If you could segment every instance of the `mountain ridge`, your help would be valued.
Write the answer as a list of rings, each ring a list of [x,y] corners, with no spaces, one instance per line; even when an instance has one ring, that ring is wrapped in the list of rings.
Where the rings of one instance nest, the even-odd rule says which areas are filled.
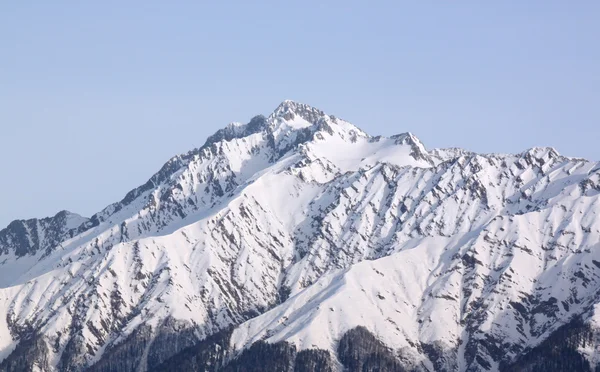
[[[599,277],[600,258],[595,249],[600,230],[596,212],[600,195],[600,164],[559,155],[553,148],[533,148],[516,155],[478,154],[459,149],[429,150],[410,132],[388,137],[373,137],[348,122],[307,105],[285,100],[268,116],[257,115],[247,124],[231,124],[215,133],[199,148],[172,158],[144,184],[88,219],[74,216],[70,224],[57,218],[51,234],[37,234],[37,245],[16,227],[0,231],[0,265],[6,274],[0,286],[0,341],[0,370],[25,363],[40,370],[77,370],[104,365],[111,355],[129,355],[131,364],[149,370],[206,338],[232,327],[231,350],[246,350],[258,341],[291,343],[300,350],[316,348],[336,355],[337,342],[354,327],[365,327],[395,352],[409,370],[496,370],[518,358],[576,315],[593,325],[598,294],[592,290]],[[555,293],[548,289],[551,282],[563,291]],[[585,351],[588,359],[595,360],[595,352]],[[21,355],[33,355],[27,363]]]

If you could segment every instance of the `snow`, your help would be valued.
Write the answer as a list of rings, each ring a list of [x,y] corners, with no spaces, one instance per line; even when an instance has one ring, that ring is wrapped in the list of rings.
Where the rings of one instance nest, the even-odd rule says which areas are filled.
[[[2,316],[4,317],[0,317],[0,360],[2,360],[8,356],[15,348],[17,346],[17,342],[13,338],[10,331],[7,321],[7,316]],[[0,288],[0,309],[7,309],[10,305],[10,303],[17,289],[18,288]]]
[[[203,148],[171,160],[177,167],[125,202],[112,204],[95,216],[98,224],[72,237],[68,231],[90,221],[68,213],[60,245],[18,258],[10,251],[0,256],[0,361],[16,347],[7,319],[19,326],[33,324],[59,348],[49,356],[54,367],[73,333],[73,324],[79,326],[93,354],[84,356],[89,363],[100,359],[105,349],[121,341],[142,324],[157,328],[169,317],[197,330],[200,336],[241,323],[234,331],[232,346],[238,351],[261,339],[294,342],[300,349],[317,347],[334,351],[340,336],[357,325],[365,326],[398,353],[417,363],[432,366],[419,344],[442,344],[464,371],[468,366],[464,357],[465,343],[489,335],[509,344],[535,346],[565,321],[596,304],[595,288],[600,284],[595,262],[600,262],[600,220],[598,214],[600,191],[600,164],[562,157],[551,148],[536,148],[517,155],[479,155],[458,149],[427,150],[410,132],[389,138],[371,137],[351,124],[303,104],[286,101],[262,125],[250,131],[247,125],[231,124],[226,129],[229,134]],[[530,320],[524,319],[511,303],[525,304],[523,294],[542,302],[555,298],[559,307],[554,313],[539,313]],[[290,298],[276,306],[281,289],[290,290]],[[479,356],[497,368],[498,364],[484,349]],[[263,313],[243,323],[248,313]],[[595,351],[581,351],[596,361]],[[105,329],[104,324],[118,325],[118,330]],[[118,307],[112,302],[115,295],[121,300]],[[44,231],[38,238],[49,239]]]
[[[353,171],[363,168],[368,168],[380,163],[388,163],[398,166],[431,167],[426,162],[413,159],[410,155],[411,150],[410,146],[395,145],[394,141],[390,139],[386,139],[381,141],[372,143],[365,139],[361,139],[354,143],[345,140],[338,136],[332,136],[321,141],[317,141],[307,146],[310,155],[312,159],[326,159],[337,166],[341,173]]]
[[[447,243],[447,239],[437,239],[427,244],[422,244],[374,261],[364,261],[353,266],[349,270],[336,271],[322,277],[314,284],[294,296],[283,304],[268,312],[243,324],[235,330],[232,341],[233,347],[238,350],[255,341],[265,338],[268,342],[286,341],[295,343],[299,348],[319,348],[335,350],[337,340],[347,331],[359,325],[365,326],[373,331],[387,344],[395,348],[409,347],[407,340],[418,338],[417,320],[419,316],[419,309],[413,305],[419,302],[427,283],[426,279],[435,267],[435,257],[440,255]],[[436,334],[429,334],[428,337],[435,338]],[[424,255],[430,259],[423,260]]]

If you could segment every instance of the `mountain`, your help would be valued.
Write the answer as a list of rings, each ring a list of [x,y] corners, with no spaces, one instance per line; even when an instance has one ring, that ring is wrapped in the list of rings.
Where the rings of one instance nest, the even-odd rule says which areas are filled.
[[[519,154],[478,154],[454,148],[429,150],[410,132],[389,137],[371,136],[348,122],[301,103],[285,100],[270,116],[255,116],[248,124],[233,123],[209,137],[202,147],[172,158],[144,184],[88,219],[66,211],[51,218],[13,222],[0,233],[0,371],[131,371],[196,370],[250,371],[255,370],[324,371],[526,371],[593,370],[600,359],[600,163],[561,156],[553,148],[534,148]]]

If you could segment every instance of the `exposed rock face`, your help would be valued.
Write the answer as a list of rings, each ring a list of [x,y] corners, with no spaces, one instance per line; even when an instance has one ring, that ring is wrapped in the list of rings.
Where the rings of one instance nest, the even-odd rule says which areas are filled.
[[[73,237],[77,232],[79,227],[87,221],[87,219],[67,211],[62,211],[53,217],[40,219],[20,220],[16,220],[12,222],[4,229],[0,231],[0,254],[5,255],[12,253],[18,257],[22,257],[26,255],[34,255],[42,250],[46,254],[66,240]]]
[[[324,370],[493,371],[516,367],[519,360],[528,368],[563,368],[540,362],[538,348],[549,348],[562,326],[578,318],[589,336],[576,338],[565,347],[572,364],[581,356],[580,368],[596,368],[600,355],[596,352],[600,279],[600,164],[561,156],[553,148],[535,148],[516,155],[476,154],[458,149],[429,150],[412,134],[406,133],[388,138],[371,136],[343,120],[306,105],[286,100],[269,117],[257,116],[247,124],[231,124],[210,137],[202,147],[171,159],[149,181],[88,219],[64,211],[48,219],[12,222],[0,236],[0,370],[123,371],[174,370],[174,360],[184,361],[190,370],[251,370],[259,365],[296,371]]]

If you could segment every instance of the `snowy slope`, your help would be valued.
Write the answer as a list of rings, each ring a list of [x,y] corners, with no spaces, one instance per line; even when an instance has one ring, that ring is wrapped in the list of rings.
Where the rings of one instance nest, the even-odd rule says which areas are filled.
[[[233,123],[211,136],[203,147],[173,158],[147,182],[87,220],[66,212],[52,219],[14,222],[0,234],[0,355],[7,365],[28,352],[40,370],[79,370],[102,360],[104,354],[143,336],[139,365],[149,367],[208,335],[235,325],[231,348],[238,351],[258,340],[294,342],[298,347],[334,350],[342,333],[357,325],[366,326],[408,362],[429,368],[454,360],[448,369],[493,370],[545,339],[552,331],[578,314],[594,320],[600,271],[600,205],[600,163],[563,157],[551,148],[535,148],[516,155],[480,155],[457,149],[428,150],[412,133],[388,137],[372,137],[348,122],[306,105],[286,100],[269,117],[257,116],[247,124]],[[160,340],[187,332],[190,336],[166,347]],[[449,358],[443,360],[424,351],[423,345],[432,345]]]

